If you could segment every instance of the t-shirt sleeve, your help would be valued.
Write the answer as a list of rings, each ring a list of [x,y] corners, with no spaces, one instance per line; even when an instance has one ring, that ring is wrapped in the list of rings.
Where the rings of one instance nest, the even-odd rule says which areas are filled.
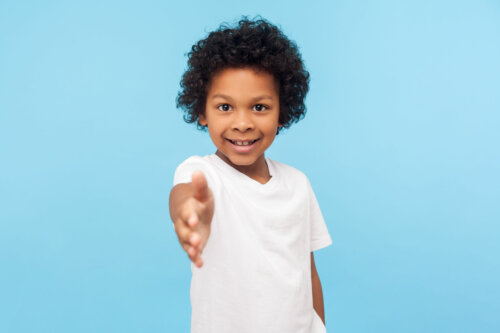
[[[194,171],[199,170],[204,174],[207,181],[209,187],[212,188],[215,186],[215,178],[214,173],[210,165],[199,156],[191,156],[180,164],[175,171],[173,183],[174,186],[180,183],[188,183],[192,181],[192,175]]]
[[[332,241],[325,222],[315,195],[310,183],[307,178],[308,195],[309,201],[309,215],[311,232],[310,247],[311,247],[310,251],[312,252],[328,246],[332,244]]]

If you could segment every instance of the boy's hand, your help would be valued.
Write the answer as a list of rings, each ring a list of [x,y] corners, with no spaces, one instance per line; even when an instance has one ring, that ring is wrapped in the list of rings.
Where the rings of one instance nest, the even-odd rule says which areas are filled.
[[[192,175],[192,180],[191,184],[192,190],[188,196],[177,209],[177,217],[174,221],[174,227],[181,245],[188,255],[191,261],[199,268],[203,265],[201,255],[210,233],[210,226],[214,211],[214,201],[212,192],[209,188],[204,174],[200,171],[195,171]]]

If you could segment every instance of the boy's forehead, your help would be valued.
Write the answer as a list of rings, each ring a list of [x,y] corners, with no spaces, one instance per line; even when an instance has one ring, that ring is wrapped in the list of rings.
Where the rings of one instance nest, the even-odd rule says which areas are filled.
[[[276,81],[273,75],[263,70],[256,70],[252,68],[227,68],[220,71],[213,76],[211,82],[209,89],[209,95],[227,95],[231,92],[238,94],[239,93],[248,93],[271,96],[278,91]]]
[[[272,101],[276,98],[271,95],[264,93],[262,94],[249,95],[245,97],[247,97],[253,101],[264,100],[268,100]],[[212,100],[217,99],[233,100],[233,96],[221,93],[213,93],[215,94],[211,94],[209,98]]]

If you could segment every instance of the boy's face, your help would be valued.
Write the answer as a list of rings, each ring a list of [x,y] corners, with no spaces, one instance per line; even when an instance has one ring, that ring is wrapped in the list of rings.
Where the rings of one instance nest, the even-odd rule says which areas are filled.
[[[214,75],[207,93],[205,115],[199,115],[200,124],[207,125],[210,136],[218,150],[216,154],[237,169],[247,174],[257,175],[267,173],[267,168],[264,157],[264,153],[274,140],[278,127],[283,126],[278,122],[279,116],[279,89],[272,75],[263,71],[256,72],[253,68],[226,68]]]

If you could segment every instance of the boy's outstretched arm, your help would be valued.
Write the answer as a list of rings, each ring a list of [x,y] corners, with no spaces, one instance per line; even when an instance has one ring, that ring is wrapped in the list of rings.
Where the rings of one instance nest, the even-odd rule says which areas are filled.
[[[173,187],[170,193],[169,204],[170,215],[174,224],[174,228],[178,236],[179,242],[188,255],[190,259],[197,267],[201,267],[203,263],[201,255],[210,233],[210,226],[214,211],[214,200],[212,192],[208,186],[205,176],[201,171],[195,171],[192,175],[192,183],[180,183]]]
[[[316,269],[313,252],[311,252],[311,271],[313,302],[313,306],[315,310],[325,325],[324,305],[322,289],[320,279]]]

